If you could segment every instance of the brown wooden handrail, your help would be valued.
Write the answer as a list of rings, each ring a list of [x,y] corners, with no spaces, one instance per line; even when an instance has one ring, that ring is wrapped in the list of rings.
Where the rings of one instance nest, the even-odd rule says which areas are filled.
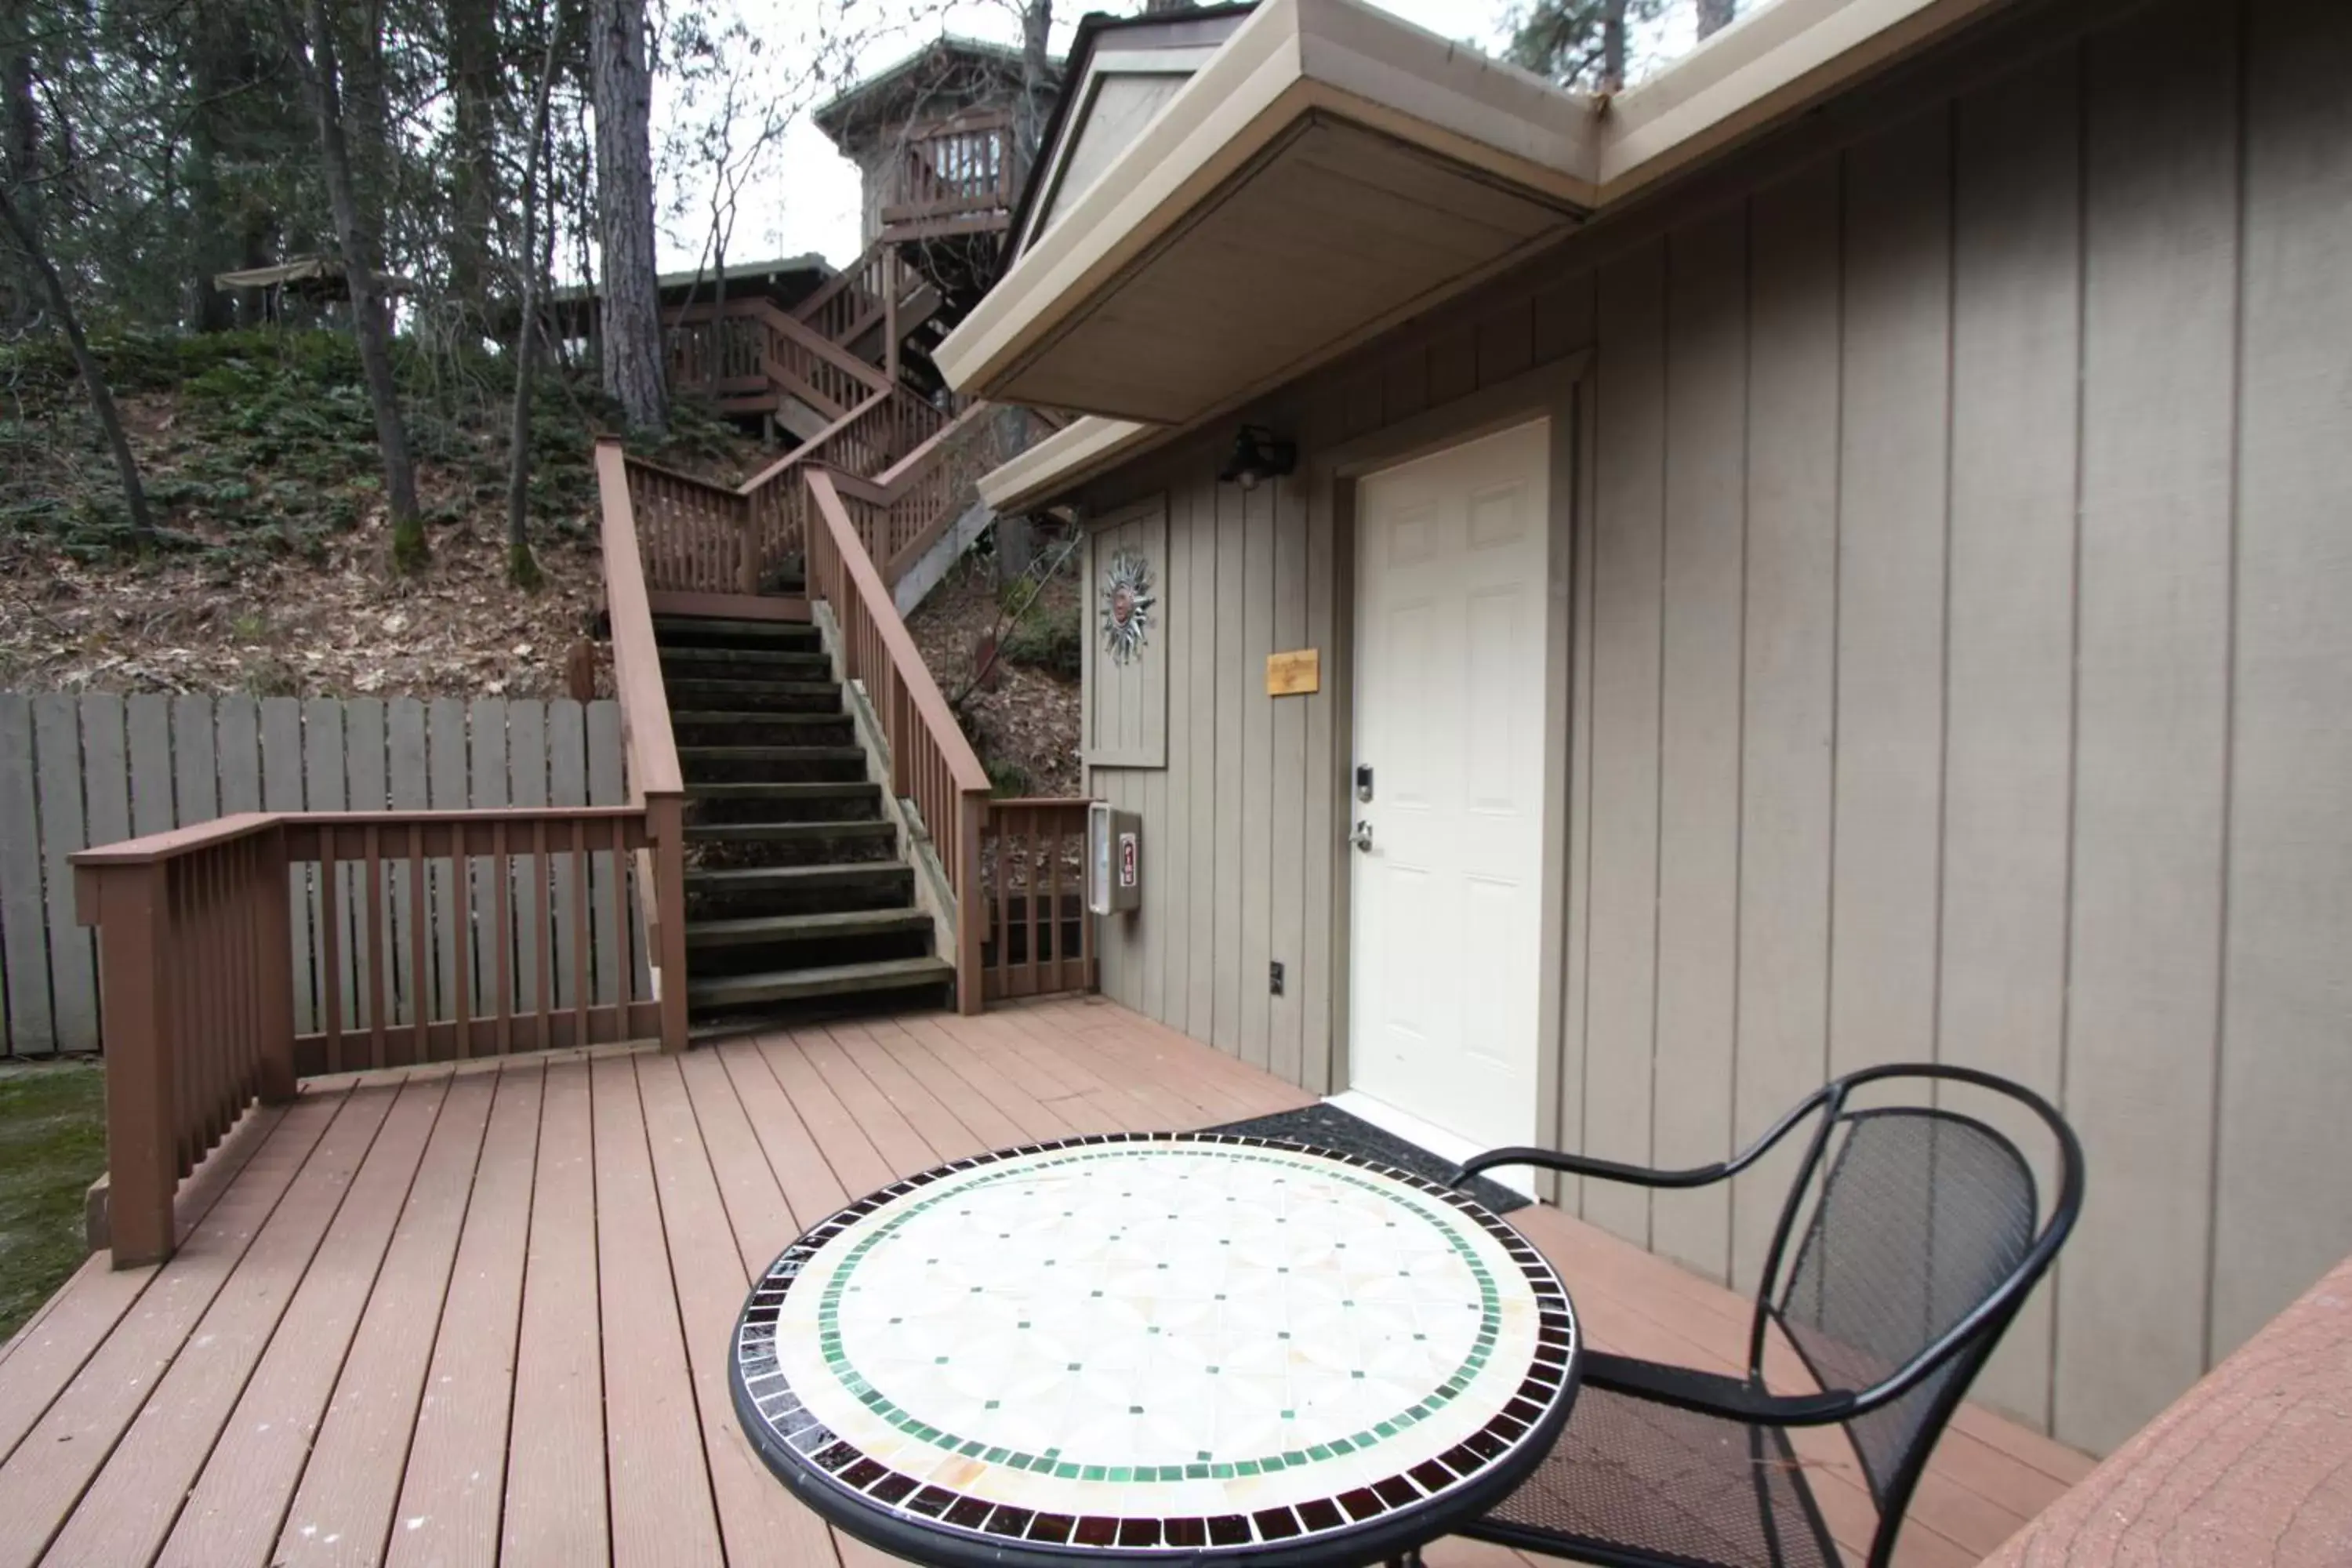
[[[845,675],[863,685],[889,751],[890,785],[894,797],[912,801],[950,881],[956,910],[958,1007],[964,1014],[977,1013],[984,1002],[980,967],[979,849],[990,786],[987,774],[923,660],[850,517],[829,469],[815,466],[805,474],[814,521],[809,534],[809,591],[834,614]]]
[[[646,814],[654,847],[639,857],[635,882],[639,907],[649,940],[665,1049],[683,1048],[687,1026],[684,887],[684,787],[653,621],[627,461],[617,439],[599,440],[595,455],[602,506],[601,545],[616,698],[621,710],[628,801]]]
[[[626,952],[626,858],[652,851],[656,865],[678,847],[677,831],[644,805],[443,811],[243,814],[72,855],[77,919],[97,929],[108,1074],[108,1229],[117,1268],[161,1260],[173,1249],[173,1192],[253,1100],[284,1101],[305,1076],[660,1036],[667,1050],[685,1046],[683,999],[641,995],[626,959],[592,982],[591,964]],[[317,974],[322,1027],[314,1035],[296,1034],[293,976],[298,962]],[[317,901],[316,942],[295,947],[293,910]],[[603,920],[619,941],[592,948],[591,924]],[[567,915],[572,948],[559,955],[553,937]]]

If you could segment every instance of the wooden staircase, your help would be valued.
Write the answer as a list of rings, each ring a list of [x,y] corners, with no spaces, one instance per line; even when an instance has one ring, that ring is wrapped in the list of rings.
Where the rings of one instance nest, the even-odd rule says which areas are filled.
[[[936,920],[914,901],[914,871],[882,795],[817,626],[804,622],[663,616],[654,621],[686,794],[685,940],[690,1014],[703,1026],[786,1005],[861,994],[933,1002],[949,994],[956,968],[935,950]]]
[[[927,353],[976,295],[954,248],[885,240],[789,310],[761,297],[679,310],[670,323],[674,385],[715,395],[727,412],[824,421],[803,442],[740,486],[725,487],[628,458],[609,441],[597,451],[609,616],[632,786],[664,848],[634,879],[658,950],[664,1004],[683,996],[693,1026],[710,1029],[808,1005],[951,1001],[969,1013],[988,997],[1089,984],[1093,961],[1086,921],[1068,920],[1060,875],[1084,829],[1084,802],[1021,802],[1019,846],[992,827],[987,777],[898,616],[892,588],[956,521],[980,472],[1005,458],[997,410],[947,392]]]

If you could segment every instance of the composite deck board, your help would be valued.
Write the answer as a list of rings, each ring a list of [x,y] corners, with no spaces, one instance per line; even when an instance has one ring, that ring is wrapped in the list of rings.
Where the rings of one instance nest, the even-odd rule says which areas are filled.
[[[876,1133],[860,1126],[810,1058],[798,1037],[773,1037],[759,1042],[762,1056],[847,1197],[856,1197],[887,1184],[897,1173],[877,1150]]]
[[[6,1460],[26,1433],[144,1295],[160,1270],[152,1267],[116,1271],[100,1257],[93,1257],[12,1336],[0,1358],[0,1464]],[[243,1120],[183,1191],[177,1215],[178,1239],[184,1246],[280,1125],[281,1112],[266,1107]],[[325,1107],[310,1108],[292,1137],[313,1142],[330,1114]]]
[[[925,1168],[979,1151],[969,1146],[969,1135],[957,1123],[943,1131],[931,1122],[932,1137],[918,1130],[890,1095],[885,1094],[848,1055],[832,1031],[813,1027],[797,1037],[803,1055],[847,1112],[866,1133],[878,1156],[894,1174]]]
[[[835,1025],[828,1031],[840,1065],[861,1074],[930,1148],[939,1161],[963,1158],[1020,1140],[982,1135],[904,1068],[866,1028],[855,1025]],[[990,1122],[991,1133],[1003,1130],[996,1122]]]
[[[52,1537],[37,1523],[0,1550],[0,1561],[21,1562],[47,1549],[45,1563],[109,1565],[146,1560],[161,1542],[275,1331],[321,1240],[394,1107],[399,1089],[390,1086],[354,1090],[225,1280],[193,1292],[209,1298],[191,1334],[183,1322],[134,1335],[144,1342],[122,1358],[97,1356],[68,1395],[85,1390],[104,1410],[113,1431],[71,1433],[71,1458],[63,1454],[66,1435],[37,1429],[19,1454],[26,1470],[51,1469],[30,1508],[0,1486],[0,1518],[36,1521],[61,1500],[70,1510]],[[134,1412],[126,1430],[113,1419]]]
[[[750,1268],[727,1268],[725,1257],[742,1254],[687,1085],[674,1059],[645,1056],[635,1062],[669,1256],[714,1501],[727,1559],[740,1563],[771,1561],[818,1567],[835,1558],[827,1526],[773,1479],[749,1444],[733,1413],[728,1376],[732,1330],[751,1279]]]
[[[445,1568],[487,1568],[497,1561],[506,1479],[509,1428],[542,1100],[543,1071],[536,1059],[525,1058],[498,1072],[496,1095],[432,1349],[432,1357],[403,1472],[385,1460],[397,1443],[370,1449],[354,1461],[367,1466],[365,1485],[398,1499],[384,1562]],[[281,1556],[290,1566],[312,1560],[281,1539]]]
[[[437,1078],[409,1084],[375,1144],[164,1542],[160,1562],[186,1568],[265,1558],[286,1523],[299,1526],[318,1521],[289,1521],[287,1514],[337,1388],[350,1386],[351,1403],[400,1399],[399,1344],[384,1342],[403,1328],[386,1313],[435,1313],[482,1136],[489,1082]],[[408,1249],[394,1273],[378,1280],[395,1245]],[[351,1363],[363,1323],[373,1329],[357,1367]],[[404,1438],[414,1420],[403,1414],[394,1419]],[[340,1382],[347,1366],[357,1374],[357,1387]]]
[[[804,1229],[847,1203],[849,1194],[809,1133],[762,1052],[744,1042],[719,1052],[730,1086],[748,1120],[798,1226]]]
[[[379,1563],[397,1498],[399,1476],[375,1458],[381,1451],[410,1446],[455,1260],[470,1205],[499,1079],[488,1073],[453,1078],[437,1122],[383,1260],[381,1286],[371,1293],[323,1416],[310,1439],[271,1561],[276,1565]],[[207,1517],[207,1487],[244,1488],[243,1465],[225,1437],[166,1552],[197,1563],[250,1560],[268,1538],[254,1533],[276,1526],[257,1510],[224,1508],[218,1519]]]
[[[609,1552],[594,1171],[588,1063],[570,1060],[546,1068],[535,1162],[510,1416],[499,1556],[525,1562],[604,1562]]]
[[[803,1228],[722,1063],[715,1053],[695,1052],[679,1063],[697,1125],[747,1279],[766,1268]]]
[[[738,1429],[726,1387],[729,1337],[749,1281],[801,1230],[854,1197],[931,1163],[1017,1142],[1108,1131],[1195,1127],[1305,1103],[1303,1092],[1160,1026],[1091,998],[1030,1003],[972,1019],[923,1013],[736,1038],[673,1059],[617,1048],[311,1080],[282,1118],[255,1120],[183,1189],[184,1250],[157,1270],[83,1269],[0,1361],[0,1432],[22,1438],[0,1461],[0,1563],[756,1563],[876,1568],[893,1561],[823,1526],[769,1476]],[[1517,1219],[1563,1269],[1596,1345],[1728,1371],[1743,1358],[1748,1310],[1741,1298],[1558,1211],[1534,1208]],[[1972,1407],[1962,1412],[1929,1468],[1896,1561],[1906,1568],[1952,1568],[1976,1560],[2089,1468],[2083,1457]],[[1848,1560],[1858,1562],[1873,1517],[1853,1456],[1828,1433],[1799,1446]],[[1528,1568],[1520,1553],[1456,1539],[1431,1549],[1431,1568]]]
[[[615,1565],[663,1563],[723,1563],[698,1400],[689,1372],[678,1296],[665,1263],[664,1228],[634,1058],[614,1055],[594,1062],[592,1079],[596,1170],[596,1237],[601,1300],[613,1559]]]

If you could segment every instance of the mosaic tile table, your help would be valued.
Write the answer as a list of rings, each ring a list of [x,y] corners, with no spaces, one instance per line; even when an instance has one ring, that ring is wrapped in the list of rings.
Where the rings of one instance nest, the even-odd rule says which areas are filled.
[[[1417,1176],[1358,1158],[1228,1134],[1090,1137],[964,1160],[900,1183],[845,1209],[793,1243],[755,1286],[738,1326],[732,1376],[737,1414],[769,1467],[833,1523],[885,1550],[929,1564],[1066,1563],[1070,1558],[1223,1560],[1273,1565],[1373,1563],[1449,1531],[1504,1496],[1549,1448],[1573,1401],[1581,1345],[1569,1297],[1544,1258],[1480,1205]]]

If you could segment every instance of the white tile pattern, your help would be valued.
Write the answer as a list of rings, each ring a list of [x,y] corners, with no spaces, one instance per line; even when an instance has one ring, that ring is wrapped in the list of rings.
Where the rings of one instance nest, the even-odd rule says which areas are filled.
[[[1485,1210],[1400,1172],[1251,1139],[1165,1137],[1084,1141],[959,1164],[845,1211],[786,1254],[753,1298],[739,1348],[739,1377],[783,1446],[835,1476],[852,1469],[880,1498],[876,1467],[927,1489],[887,1500],[978,1524],[992,1507],[997,1535],[1037,1514],[1099,1527],[1117,1520],[1226,1524],[1265,1515],[1264,1539],[1349,1522],[1331,1499],[1383,1514],[1446,1490],[1486,1463],[1463,1446],[1506,1447],[1556,1402],[1573,1331],[1564,1295],[1539,1257]],[[1120,1544],[1181,1546],[1127,1531]]]

